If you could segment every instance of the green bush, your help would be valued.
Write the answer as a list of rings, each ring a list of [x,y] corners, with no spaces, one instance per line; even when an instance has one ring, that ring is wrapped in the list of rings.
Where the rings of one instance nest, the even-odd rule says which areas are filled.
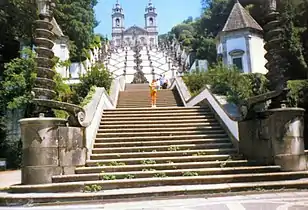
[[[226,67],[220,63],[211,67],[206,71],[202,72],[198,71],[198,70],[185,75],[183,78],[190,91],[192,95],[196,95],[207,85],[209,85],[212,93],[226,96],[229,102],[238,103],[242,100],[246,99],[253,96],[264,93],[268,91],[267,86],[268,86],[268,82],[264,75],[256,73],[257,74],[243,74],[237,69],[233,67]]]
[[[308,80],[289,80],[287,84],[287,86],[290,90],[287,96],[287,99],[290,106],[295,107],[299,107],[306,108],[308,104]]]
[[[3,79],[0,83],[0,156],[7,159],[8,168],[19,168],[21,161],[21,156],[22,148],[20,139],[15,139],[7,136],[7,113],[11,111],[18,110],[24,110],[24,118],[27,114],[27,108],[32,99],[31,91],[34,85],[34,82],[36,78],[36,66],[35,55],[32,50],[27,48],[20,52],[24,56],[21,58],[16,58],[5,64],[5,69],[3,75]]]
[[[108,92],[112,83],[112,79],[111,75],[108,70],[107,71],[103,64],[97,64],[92,67],[90,71],[89,71],[84,75],[80,78],[80,83],[71,87],[73,92],[72,97],[72,99],[71,99],[73,103],[79,105],[83,102],[85,98],[89,93],[92,87],[94,86],[99,87],[104,87]]]

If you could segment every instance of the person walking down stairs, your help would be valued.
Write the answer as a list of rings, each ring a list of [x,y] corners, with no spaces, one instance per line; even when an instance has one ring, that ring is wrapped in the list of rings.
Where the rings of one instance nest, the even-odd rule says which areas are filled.
[[[150,85],[151,104],[151,107],[154,108],[156,107],[157,96],[157,92],[159,87],[159,85],[157,81],[153,79],[151,84]]]

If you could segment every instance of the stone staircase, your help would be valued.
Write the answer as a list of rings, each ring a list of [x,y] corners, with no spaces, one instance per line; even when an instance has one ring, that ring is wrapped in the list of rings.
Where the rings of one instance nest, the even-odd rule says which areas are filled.
[[[52,184],[24,186],[12,186],[11,191],[16,193],[33,192],[92,192],[103,191],[104,197],[110,198],[123,197],[183,194],[226,192],[236,190],[254,189],[259,186],[271,189],[281,188],[287,186],[286,180],[290,181],[304,178],[308,175],[306,171],[298,172],[282,172],[278,165],[261,165],[254,161],[248,160],[241,156],[233,146],[229,137],[218,121],[209,107],[196,107],[166,106],[176,104],[175,95],[171,90],[160,91],[174,96],[162,103],[160,108],[152,108],[140,107],[149,105],[145,99],[147,91],[135,88],[129,89],[121,93],[119,100],[119,107],[128,107],[104,111],[91,155],[85,166],[76,168],[75,174],[56,176],[52,177]],[[186,186],[185,190],[173,188],[177,186],[181,187]],[[291,182],[291,187],[298,186],[298,184]],[[136,99],[127,102],[130,97]],[[84,196],[84,199],[90,199],[90,196]],[[130,190],[129,194],[125,189]]]
[[[117,108],[130,108],[147,107],[151,107],[151,100],[150,93],[149,84],[138,84],[134,85],[130,84],[127,84],[125,90],[125,91],[120,92],[118,101]],[[157,96],[157,107],[166,107],[183,106],[183,103],[181,101],[180,97],[177,92],[167,89],[163,89],[158,91]]]

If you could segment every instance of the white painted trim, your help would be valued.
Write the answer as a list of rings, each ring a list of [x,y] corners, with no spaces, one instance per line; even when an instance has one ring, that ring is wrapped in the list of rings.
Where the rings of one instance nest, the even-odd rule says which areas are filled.
[[[198,95],[187,102],[187,106],[190,107],[197,105],[197,104],[206,99],[214,110],[224,123],[225,125],[236,140],[239,141],[238,122],[230,118],[230,117],[227,113],[222,107],[221,105],[217,100],[214,95],[210,92],[208,88],[204,88],[204,90]]]
[[[178,77],[175,77],[171,84],[170,89],[174,89],[176,86],[176,90],[177,89],[182,101],[184,105],[185,106],[186,106],[186,102],[191,98],[191,95],[185,83],[182,78],[183,77],[176,76]]]
[[[87,158],[89,159],[95,141],[95,137],[100,124],[103,112],[106,109],[111,109],[115,108],[105,88],[96,88],[96,90],[90,103],[86,105],[85,109],[86,113],[86,121],[91,123],[90,124],[85,130],[85,136],[87,151]]]
[[[216,113],[218,115],[237,142],[233,142],[236,147],[239,140],[239,135],[238,122],[230,117],[226,110],[223,107],[216,98],[210,91],[208,88],[204,88],[204,90],[198,95],[194,97],[191,97],[190,93],[186,85],[181,77],[175,77],[170,87],[170,89],[176,88],[182,100],[185,107],[192,107],[205,100],[207,100],[209,104]]]

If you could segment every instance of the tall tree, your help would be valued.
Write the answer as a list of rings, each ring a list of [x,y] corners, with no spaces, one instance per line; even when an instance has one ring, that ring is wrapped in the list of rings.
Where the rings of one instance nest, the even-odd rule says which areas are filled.
[[[95,18],[94,6],[97,4],[97,0],[57,0],[56,4],[55,17],[57,21],[64,33],[66,35],[70,38],[71,42],[71,47],[70,51],[72,60],[85,60],[86,56],[83,49],[89,49],[90,45],[93,40],[94,36],[94,28],[99,24]]]

